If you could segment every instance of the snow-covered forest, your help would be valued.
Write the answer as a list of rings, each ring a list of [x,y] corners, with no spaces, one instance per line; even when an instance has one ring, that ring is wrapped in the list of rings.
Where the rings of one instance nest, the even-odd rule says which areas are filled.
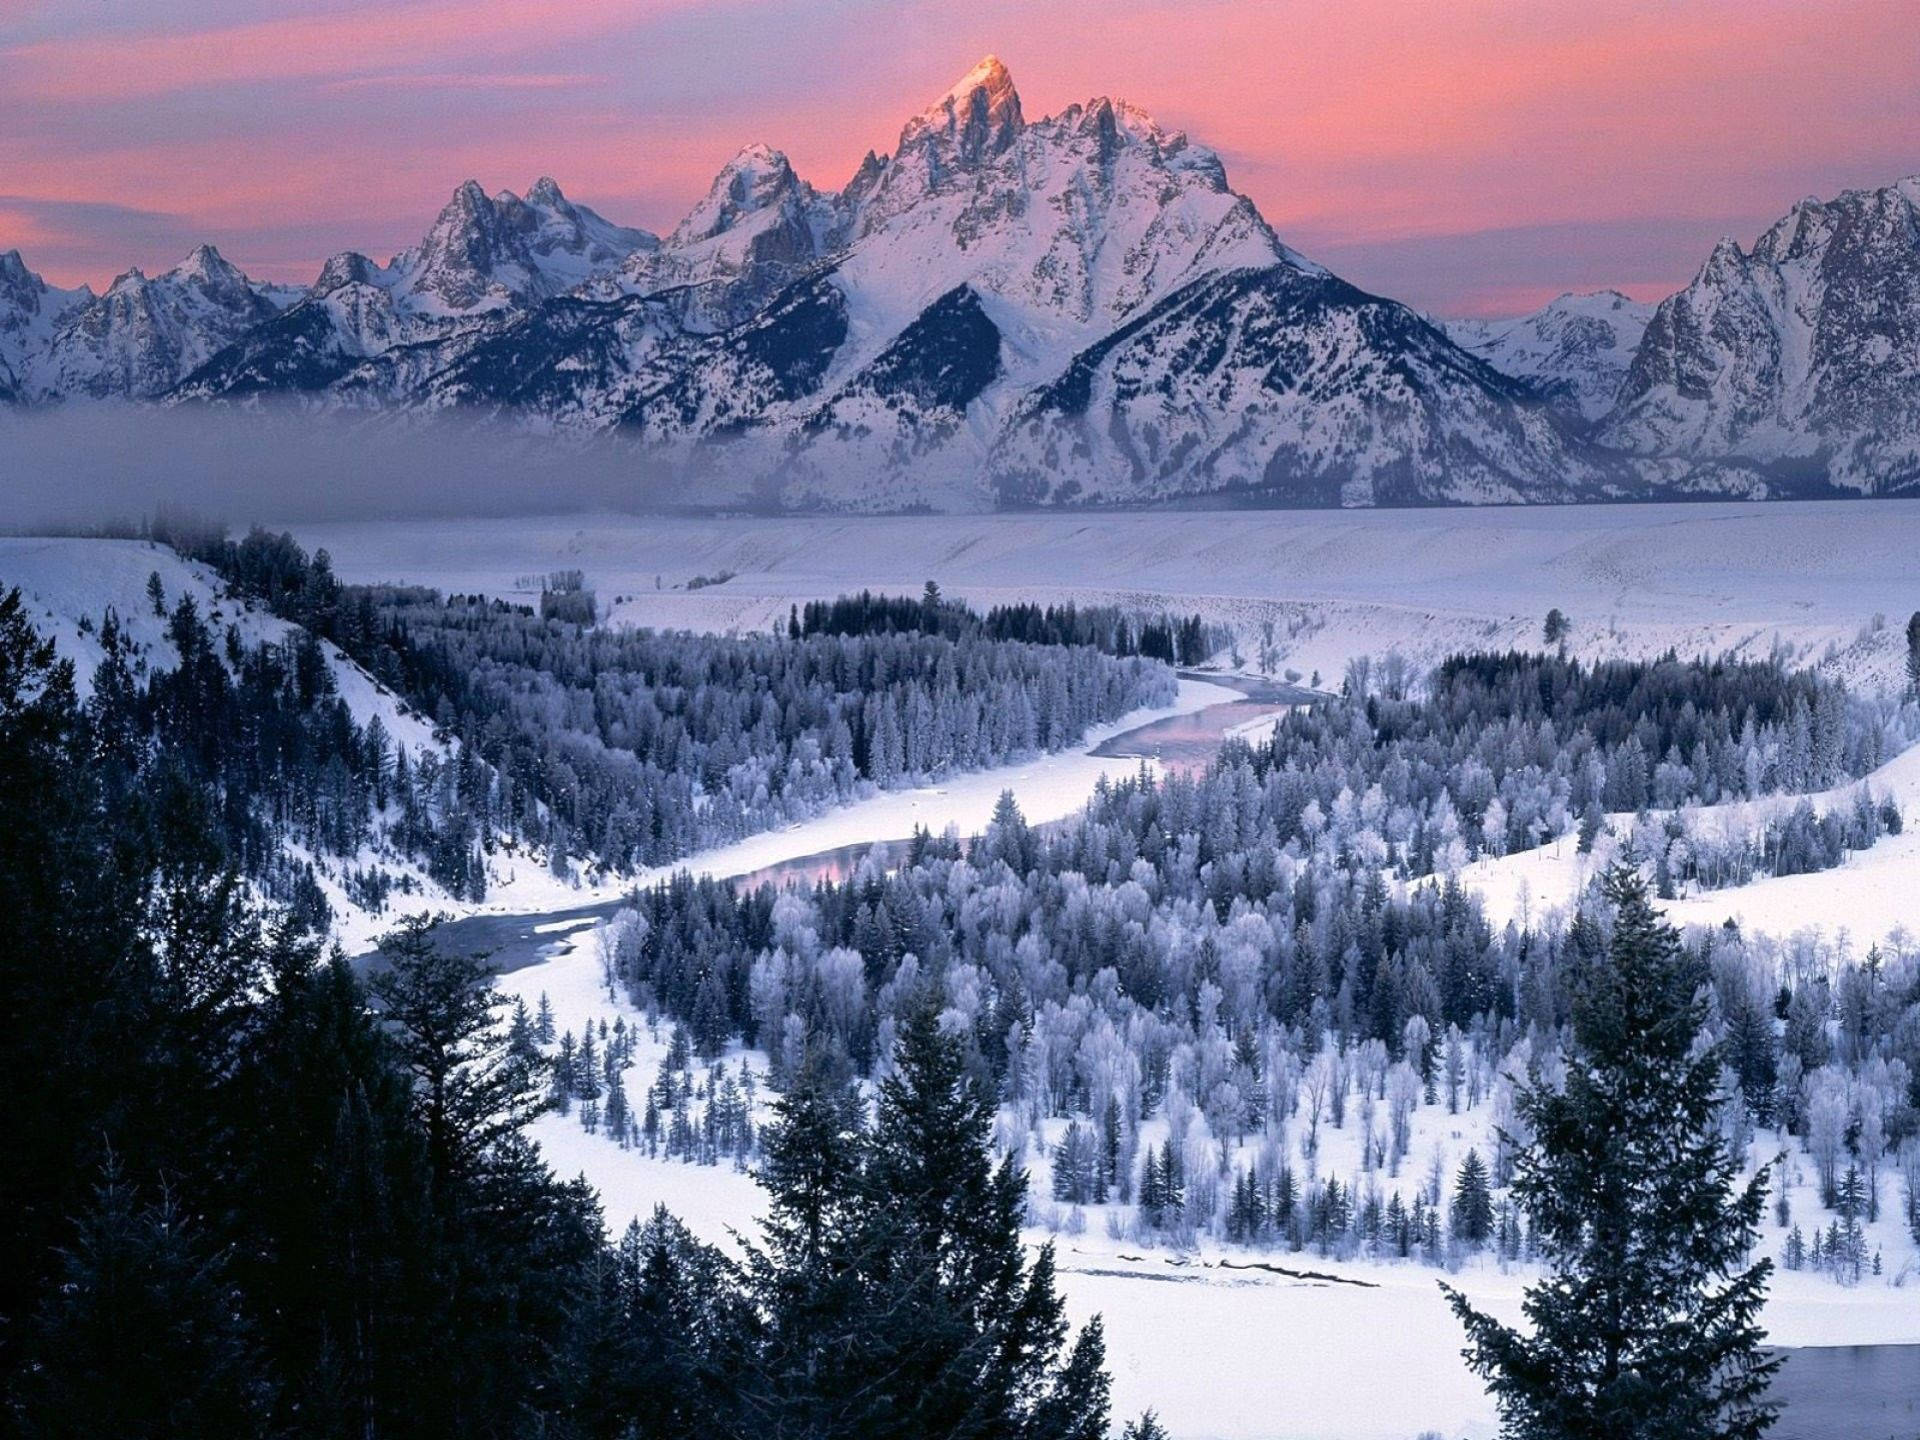
[[[1345,727],[1316,713],[1284,722],[1267,748],[1230,751],[1207,777],[1103,787],[1081,821],[1047,837],[1027,828],[1012,800],[976,842],[922,835],[901,867],[778,894],[681,879],[639,893],[609,931],[610,963],[640,1010],[677,1021],[696,1055],[719,1056],[738,1037],[766,1053],[774,1086],[822,1050],[853,1077],[882,1073],[901,1017],[931,987],[981,1079],[1003,1100],[1008,1141],[1036,1156],[1040,1206],[1095,1207],[1129,1236],[1177,1242],[1201,1232],[1237,1242],[1449,1262],[1481,1246],[1518,1259],[1528,1244],[1507,1203],[1515,1080],[1553,1065],[1578,976],[1605,948],[1597,907],[1565,924],[1495,929],[1457,883],[1400,884],[1432,870],[1437,847],[1531,842],[1541,834],[1483,822],[1500,799],[1495,775],[1459,820],[1439,766],[1387,739],[1390,796],[1374,781],[1359,801],[1321,741]],[[1835,1272],[1857,1282],[1875,1262],[1859,1228],[1896,1214],[1913,1239],[1889,1230],[1901,1266],[1920,1242],[1920,954],[1876,949],[1861,957],[1723,930],[1698,933],[1688,951],[1712,997],[1710,1033],[1727,1041],[1727,1134],[1758,1161],[1784,1143],[1805,1153],[1819,1180],[1796,1224],[1845,1241]],[[1416,1120],[1436,1106],[1482,1138],[1442,1153],[1415,1140]],[[1834,720],[1834,754],[1903,744],[1896,710],[1846,739]],[[1745,712],[1790,677],[1758,667],[1725,679]],[[1660,711],[1659,690],[1622,667],[1627,729]],[[1568,773],[1550,760],[1529,773],[1566,816]],[[1716,684],[1715,668],[1665,663],[1675,690]],[[622,1140],[654,1139],[643,1108],[621,1102]],[[1772,775],[1775,761],[1732,762],[1732,777]],[[1345,708],[1383,713],[1381,698],[1348,696]],[[1457,666],[1435,678],[1443,691],[1474,667]],[[1404,788],[1414,774],[1430,777],[1426,800]],[[1837,693],[1819,705],[1839,717],[1850,709]],[[1721,713],[1693,697],[1674,711]]]
[[[259,603],[293,624],[277,639],[244,636],[237,615],[203,611],[192,595],[170,596],[155,570],[144,601],[163,630],[168,663],[154,663],[111,610],[79,619],[101,653],[88,703],[103,745],[128,768],[148,746],[217,804],[225,844],[242,871],[309,928],[324,930],[331,913],[323,879],[361,910],[379,915],[397,892],[484,899],[489,855],[502,848],[540,856],[563,879],[579,865],[617,876],[816,814],[868,792],[1065,748],[1096,724],[1173,696],[1172,672],[1153,658],[1107,655],[1092,646],[908,631],[731,637],[598,629],[580,619],[428,591],[339,587],[321,554],[311,559],[287,538],[256,531],[236,543],[208,535],[171,537],[229,581],[228,611]],[[361,720],[343,700],[322,643],[331,641],[433,727],[436,745],[408,747],[376,713]]]
[[[408,1278],[356,1294],[390,1323],[455,1302],[460,1267],[546,1265],[532,1234],[593,1191],[554,1182],[539,1159],[592,1174],[616,1229],[630,1211],[620,1165],[684,1171],[676,1219],[643,1213],[618,1245],[581,1211],[541,1312],[471,1321],[468,1360],[534,1339],[559,1363],[601,1375],[585,1352],[660,1342],[579,1310],[582,1277],[599,1272],[669,1308],[733,1348],[720,1372],[667,1368],[659,1385],[699,1391],[686,1434],[728,1425],[771,1365],[795,1406],[817,1404],[778,1346],[826,1302],[800,1280],[814,1252],[708,1249],[734,1183],[752,1193],[740,1222],[784,1245],[829,1130],[856,1196],[831,1224],[856,1247],[892,1244],[881,1188],[906,1164],[990,1188],[978,1261],[1058,1316],[1094,1272],[1079,1258],[1056,1292],[1046,1239],[1138,1268],[1151,1255],[1291,1275],[1537,1276],[1567,1253],[1529,1189],[1538,1107],[1583,1062],[1583,1001],[1619,950],[1620,876],[1638,874],[1653,901],[1832,868],[1905,837],[1915,702],[1769,657],[1583,659],[1545,633],[1545,649],[1462,650],[1425,666],[1394,652],[1350,662],[1328,692],[1287,703],[1198,769],[1137,761],[1064,821],[1031,825],[1011,792],[975,836],[931,827],[828,878],[743,887],[670,865],[865,796],[1079,744],[1088,731],[1175,695],[1170,660],[1258,646],[1188,612],[861,594],[790,610],[758,633],[719,635],[608,627],[582,574],[548,573],[537,603],[334,581],[326,556],[259,530],[243,538],[168,534],[191,563],[145,543],[101,542],[118,578],[82,605],[38,562],[46,623],[84,667],[72,687],[16,605],[12,735],[71,786],[34,835],[74,825],[75,873],[109,872],[116,915],[85,941],[137,979],[109,1028],[132,1067],[82,1105],[117,1107],[125,1084],[154,1090],[94,1194],[70,1162],[94,1143],[50,1124],[22,1136],[68,1187],[35,1200],[160,1267],[214,1267],[234,1296],[235,1359],[277,1406],[313,1385],[386,1413],[379,1361],[355,1379],[311,1373],[307,1334],[263,1335],[258,1306],[304,1311],[287,1273],[229,1272],[213,1256],[259,1232],[303,1256],[311,1242],[281,1227],[360,1225],[350,1195],[264,1216],[281,1183],[205,1156],[255,1133],[272,1084],[303,1088],[309,1138],[348,1122],[323,1098],[337,1047],[368,1047],[355,1083],[389,1087],[380,1146],[424,1146],[421,1172],[369,1160],[361,1180],[405,1193],[393,1234],[360,1236]],[[1706,1126],[1728,1173],[1765,1200],[1734,1260],[1770,1262],[1793,1291],[1896,1295],[1920,1269],[1920,949],[1725,925],[1691,929],[1662,961],[1712,1070]],[[589,936],[595,979],[550,1004],[542,965],[499,982],[443,945],[425,914],[449,897],[473,905],[503,856],[628,898]],[[1037,1440],[1070,1412],[1105,1433],[1101,1329],[1035,1345],[1005,1406]],[[395,918],[372,989],[322,957],[332,898]],[[1585,867],[1577,905],[1496,913],[1481,886],[1534,857]],[[34,1014],[107,1003],[87,970],[14,977]],[[487,1236],[440,1206],[496,1193],[526,1231]],[[434,1397],[439,1416],[548,1405],[526,1389]],[[279,1073],[285,1030],[326,1024],[313,1077]],[[103,1062],[91,1038],[45,1072],[56,1088]],[[442,1230],[446,1250],[408,1271],[406,1226]],[[459,1119],[437,1107],[436,1072],[470,1083]],[[875,1307],[901,1303],[885,1266],[858,1282]],[[847,1343],[871,1343],[870,1313],[834,1314]],[[90,1313],[65,1312],[37,1344],[68,1343]],[[199,1207],[180,1250],[168,1194]],[[152,1016],[171,1006],[191,1024],[157,1039]],[[9,861],[28,877],[49,860],[30,846]],[[179,1116],[204,1105],[220,1136]]]

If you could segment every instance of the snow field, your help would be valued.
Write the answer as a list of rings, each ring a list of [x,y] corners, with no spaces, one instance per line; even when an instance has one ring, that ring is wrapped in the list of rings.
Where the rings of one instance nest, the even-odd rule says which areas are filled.
[[[527,600],[521,581],[556,568],[582,568],[614,623],[718,631],[763,629],[786,619],[789,605],[869,588],[914,595],[929,578],[981,608],[1003,601],[1109,603],[1190,610],[1237,628],[1245,656],[1256,655],[1264,623],[1273,622],[1280,666],[1337,682],[1349,658],[1396,648],[1421,665],[1463,648],[1539,647],[1542,617],[1557,605],[1573,619],[1571,649],[1584,658],[1737,652],[1820,666],[1866,690],[1903,684],[1904,620],[1920,603],[1910,557],[1920,548],[1920,501],[1643,505],[1377,511],[1176,511],[920,517],[694,519],[603,514],[520,519],[341,523],[295,527],[303,545],[326,545],[343,580],[403,581]],[[686,591],[689,578],[733,571],[727,583]]]
[[[1810,795],[1781,794],[1715,806],[1691,806],[1681,812],[1691,833],[1737,834],[1789,813],[1805,799],[1818,814],[1851,805],[1863,789],[1878,801],[1893,800],[1908,824],[1901,834],[1884,836],[1868,850],[1851,852],[1839,867],[1811,874],[1759,878],[1742,886],[1684,894],[1663,906],[1670,921],[1682,926],[1718,924],[1730,918],[1746,932],[1784,936],[1816,931],[1836,939],[1844,934],[1860,948],[1912,931],[1920,922],[1920,746],[1914,746],[1859,780]],[[1633,815],[1613,814],[1592,855],[1580,855],[1572,834],[1528,851],[1474,861],[1459,872],[1461,883],[1480,896],[1493,924],[1536,922],[1551,911],[1569,911],[1592,877],[1607,867],[1633,826]]]

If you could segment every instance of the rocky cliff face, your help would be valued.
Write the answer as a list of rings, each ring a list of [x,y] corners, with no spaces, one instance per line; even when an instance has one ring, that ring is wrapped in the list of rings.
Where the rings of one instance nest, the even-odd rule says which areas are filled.
[[[118,277],[104,294],[64,308],[41,342],[20,360],[24,392],[32,399],[97,398],[153,399],[165,394],[220,349],[278,314],[278,296],[249,279],[210,246],[202,245],[178,266],[151,278],[134,268]]]
[[[1750,488],[1762,493],[1840,491],[1888,493],[1920,486],[1920,176],[1881,189],[1847,192],[1831,201],[1806,200],[1761,235],[1750,250],[1723,239],[1688,286],[1658,306],[1628,371],[1617,406],[1601,425],[1600,438],[1614,447],[1667,462],[1691,489]]]

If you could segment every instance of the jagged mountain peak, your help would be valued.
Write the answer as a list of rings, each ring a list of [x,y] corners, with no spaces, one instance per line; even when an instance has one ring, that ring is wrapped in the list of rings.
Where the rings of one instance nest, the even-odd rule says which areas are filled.
[[[1504,319],[1447,321],[1443,327],[1455,343],[1505,374],[1522,380],[1569,418],[1587,424],[1597,421],[1611,408],[1654,308],[1614,290],[1565,293],[1529,314]]]
[[[707,240],[735,227],[744,219],[802,193],[810,195],[812,189],[799,180],[784,152],[758,141],[743,147],[719,170],[706,195],[671,233],[669,246],[684,246]]]
[[[1920,484],[1920,185],[1911,180],[1799,202],[1758,237],[1750,251],[1721,239],[1688,287],[1659,305],[1600,438],[1633,453],[1686,463],[1703,485],[1722,485],[1721,475],[1745,475],[1765,493],[1776,483],[1882,493]]]
[[[40,278],[27,267],[21,253],[16,247],[0,253],[0,284],[12,288],[36,284]]]
[[[987,55],[956,82],[939,100],[904,124],[895,152],[901,157],[917,147],[938,146],[962,163],[976,163],[1005,151],[1025,126],[1020,98],[1009,71],[996,55]]]
[[[345,251],[330,257],[324,264],[311,289],[311,294],[321,296],[354,284],[372,285],[378,283],[381,276],[380,268],[368,256],[356,251]]]
[[[195,286],[205,292],[251,290],[251,282],[239,268],[226,259],[214,245],[203,242],[161,278]]]
[[[1562,295],[1527,317],[1435,325],[1347,284],[1287,248],[1228,178],[1219,155],[1123,100],[1101,95],[1030,121],[1006,65],[990,55],[902,127],[892,155],[867,153],[839,193],[816,191],[771,144],[736,152],[667,240],[607,223],[542,174],[521,196],[468,180],[454,189],[421,242],[380,267],[354,251],[334,256],[302,303],[247,281],[209,246],[155,280],[129,270],[105,298],[51,301],[16,254],[0,260],[0,389],[27,403],[81,394],[216,400],[295,391],[320,406],[483,407],[556,430],[628,429],[675,461],[808,505],[1171,498],[1208,491],[1325,503],[1562,498],[1762,485],[1920,487],[1920,176],[1795,206],[1747,247],[1727,238],[1659,314],[1615,291]]]
[[[400,296],[456,315],[498,309],[548,298],[584,284],[595,275],[611,271],[632,253],[653,248],[659,242],[649,233],[615,225],[587,208],[570,203],[550,176],[539,179],[524,200],[508,190],[490,198],[476,180],[466,180],[455,191],[419,245],[395,258],[390,267]]]
[[[50,285],[40,275],[29,268],[18,248],[0,252],[0,340],[9,335],[19,337],[38,322],[51,320],[59,314],[94,298],[91,289],[84,285],[70,290]],[[16,351],[11,358],[17,361],[23,357]],[[8,358],[0,353],[0,364]]]

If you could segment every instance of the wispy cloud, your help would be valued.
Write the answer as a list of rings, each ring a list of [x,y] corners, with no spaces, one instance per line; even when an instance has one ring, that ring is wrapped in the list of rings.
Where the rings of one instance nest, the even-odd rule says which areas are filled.
[[[180,215],[112,203],[0,193],[0,232],[11,235],[4,248],[32,249],[28,259],[68,269],[77,263],[92,271],[104,266],[119,270],[131,263],[130,256],[159,253],[185,255],[195,242],[191,222]]]
[[[409,4],[366,6],[199,29],[169,29],[141,33],[75,34],[0,50],[0,71],[18,91],[48,99],[155,96],[186,89],[271,82],[344,80],[367,72],[371,62],[384,72],[411,66],[435,67],[431,73],[446,73],[449,59],[477,64],[528,50],[583,43],[639,27],[696,5],[698,0],[495,0],[419,0]]]
[[[540,73],[514,72],[493,74],[454,72],[390,72],[352,76],[325,82],[325,89],[332,91],[344,91],[395,88],[414,90],[572,90],[607,84],[607,76],[584,73]]]
[[[305,278],[341,243],[385,254],[414,240],[460,179],[517,188],[545,172],[615,220],[670,229],[741,142],[776,143],[815,184],[842,184],[868,147],[889,148],[901,122],[989,49],[1011,64],[1032,117],[1099,94],[1128,98],[1225,155],[1230,176],[1289,240],[1373,287],[1440,309],[1511,307],[1513,296],[1608,283],[1641,292],[1682,284],[1720,232],[1748,235],[1800,196],[1888,181],[1920,164],[1920,104],[1913,91],[1913,0],[1343,0],[788,0],[70,0],[0,30],[0,185],[20,195],[117,202],[221,241],[238,262],[279,278]],[[64,221],[0,209],[0,248],[66,235],[48,273],[99,281],[129,263],[155,264],[189,238],[151,221]],[[80,248],[118,233],[129,241],[119,255]]]

